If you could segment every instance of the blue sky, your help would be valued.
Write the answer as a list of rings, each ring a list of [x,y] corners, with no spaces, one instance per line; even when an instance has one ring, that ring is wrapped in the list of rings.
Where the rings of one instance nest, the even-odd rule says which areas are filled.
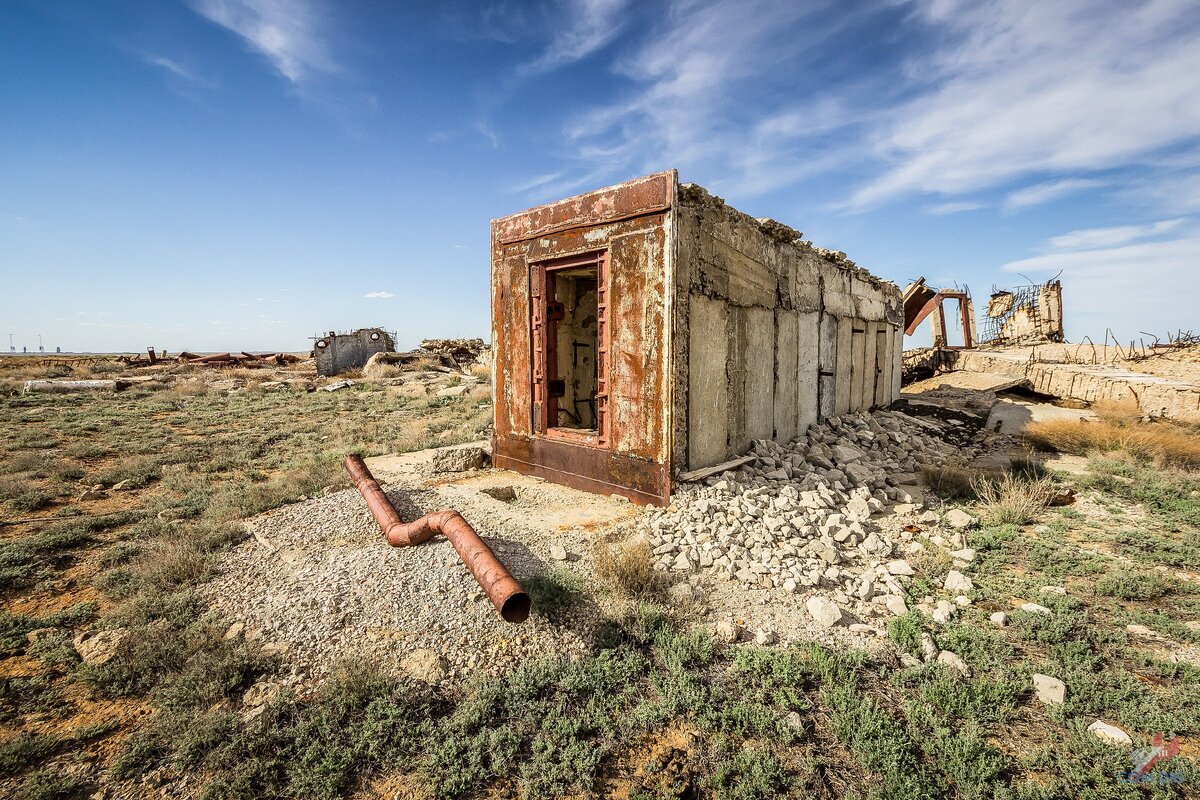
[[[900,285],[922,274],[934,285],[968,284],[980,300],[994,287],[1063,275],[1069,339],[1200,328],[1200,7],[1194,2],[888,0],[881,2],[666,1],[471,2],[403,3],[314,0],[224,0],[68,2],[0,2],[0,321],[20,345],[77,350],[304,350],[317,332],[378,324],[396,330],[405,348],[425,336],[488,336],[488,223],[492,217],[671,166],[753,216],[773,216]]]

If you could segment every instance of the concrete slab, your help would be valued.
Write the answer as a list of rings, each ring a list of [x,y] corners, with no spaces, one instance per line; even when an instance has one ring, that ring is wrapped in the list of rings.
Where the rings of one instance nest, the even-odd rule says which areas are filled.
[[[688,466],[692,469],[712,465],[725,460],[729,441],[728,423],[729,405],[727,374],[728,345],[726,305],[721,301],[693,293],[690,297],[690,348],[688,402]]]
[[[1064,408],[1050,404],[1010,398],[1004,398],[997,401],[989,413],[986,426],[990,430],[1005,434],[1018,434],[1029,422],[1055,420],[1068,420],[1081,421],[1095,419],[1096,415],[1088,410]]]

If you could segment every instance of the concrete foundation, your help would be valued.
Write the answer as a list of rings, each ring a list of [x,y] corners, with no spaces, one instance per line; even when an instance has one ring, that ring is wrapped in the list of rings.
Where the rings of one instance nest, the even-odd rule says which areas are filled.
[[[330,332],[324,336],[313,337],[314,343],[313,355],[316,362],[318,374],[324,376],[334,376],[349,371],[363,368],[374,353],[395,351],[394,336],[380,328],[367,328],[344,333]]]

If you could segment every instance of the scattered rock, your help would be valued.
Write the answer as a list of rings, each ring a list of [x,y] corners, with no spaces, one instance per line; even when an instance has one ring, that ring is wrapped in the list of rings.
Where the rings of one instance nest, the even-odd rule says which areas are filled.
[[[476,469],[481,469],[487,461],[487,455],[482,447],[469,446],[465,447],[444,448],[434,451],[432,462],[433,470],[439,473],[448,473],[461,472]]]
[[[404,658],[399,665],[401,669],[415,679],[431,685],[438,685],[445,679],[447,663],[443,657],[432,649],[423,648],[414,651]]]
[[[43,627],[31,630],[26,633],[26,639],[29,644],[33,644],[51,633],[56,633],[61,629],[50,627]]]
[[[715,628],[715,636],[718,641],[729,644],[737,642],[740,638],[742,629],[740,625],[730,620],[723,620],[716,623]]]
[[[553,560],[560,561],[564,561],[568,560],[568,554],[565,548],[560,545],[551,545],[549,549],[549,557]]]
[[[241,637],[245,629],[245,624],[239,621],[231,624],[223,636],[223,639],[227,641]]]
[[[964,677],[971,677],[971,669],[961,657],[951,651],[942,650],[937,656],[937,662],[943,664],[952,668],[958,672]]]
[[[133,479],[125,479],[115,484],[111,487],[112,491],[128,491],[137,488],[135,485],[136,481]]]
[[[278,683],[270,681],[262,680],[247,689],[242,698],[243,705],[247,707],[255,707],[268,705],[276,700],[280,694],[283,687]]]
[[[460,384],[460,385],[444,388],[439,390],[435,393],[437,397],[459,397],[467,393],[471,387],[466,384]]]
[[[914,571],[911,565],[906,561],[901,559],[889,562],[886,566],[888,573],[895,576],[914,576]]]
[[[764,646],[774,644],[778,638],[774,630],[769,628],[760,628],[755,635],[755,640],[758,645]]]
[[[1033,674],[1032,681],[1037,698],[1046,705],[1060,705],[1064,703],[1066,690],[1065,684],[1061,680],[1042,674]]]
[[[806,609],[820,627],[829,628],[844,622],[844,613],[840,607],[830,599],[820,596],[812,596],[806,602]]]
[[[955,570],[950,570],[947,574],[944,584],[944,589],[949,592],[964,592],[971,591],[975,588],[970,578]]]
[[[1133,743],[1131,737],[1124,731],[1120,728],[1106,723],[1097,719],[1086,729],[1101,740],[1109,744],[1126,747],[1130,747]]]
[[[104,498],[106,495],[102,485],[95,485],[84,490],[77,498],[80,501],[89,501]]]
[[[121,644],[127,639],[129,632],[123,628],[116,628],[106,630],[81,632],[75,636],[73,642],[75,649],[84,663],[90,665],[102,665],[111,660],[116,654]]]
[[[1001,610],[990,615],[989,619],[992,624],[997,627],[1006,627],[1009,622],[1009,615]]]
[[[518,498],[515,489],[511,486],[500,486],[498,487],[487,487],[480,490],[482,493],[492,497],[503,502],[513,502]]]
[[[931,634],[927,632],[922,632],[920,639],[921,657],[923,661],[927,663],[935,661],[938,658],[939,650]]]
[[[973,527],[978,524],[978,520],[960,509],[952,509],[944,515],[947,524],[956,529],[967,529]]]
[[[1053,594],[1063,596],[1067,593],[1065,588],[1060,586],[1042,586],[1039,591],[1044,594]]]
[[[1035,613],[1043,615],[1052,615],[1053,612],[1047,607],[1031,602],[1026,602],[1020,606],[1020,610],[1030,613]]]
[[[785,723],[794,730],[799,731],[803,729],[803,719],[798,712],[793,711],[785,717]]]

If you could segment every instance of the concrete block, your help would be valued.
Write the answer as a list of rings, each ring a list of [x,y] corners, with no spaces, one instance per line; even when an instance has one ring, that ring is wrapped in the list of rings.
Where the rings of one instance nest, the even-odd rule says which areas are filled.
[[[745,321],[745,349],[741,360],[744,372],[745,388],[744,392],[745,434],[747,441],[773,438],[774,432],[775,319],[774,311],[766,308],[747,308],[738,310]]]
[[[865,344],[867,337],[867,329],[863,320],[852,320],[851,331],[851,377],[849,403],[849,409],[855,411],[863,409],[864,388],[866,371],[865,366]]]
[[[766,265],[752,258],[730,245],[723,242],[716,242],[715,250],[718,261],[723,263],[728,274],[729,298],[737,306],[760,306],[768,309],[774,307],[776,299],[777,277]]]
[[[828,313],[821,313],[819,324],[819,348],[818,409],[820,418],[824,419],[836,415],[836,379],[838,332],[839,328],[838,318]]]
[[[878,374],[876,358],[879,326],[875,321],[867,321],[865,325],[863,370],[864,374],[862,396],[859,408],[868,409],[875,405],[875,390]]]
[[[729,396],[727,378],[727,368],[729,340],[727,306],[723,301],[691,293],[690,298],[688,413],[688,469],[695,469],[716,464],[725,460],[728,449]]]
[[[820,321],[821,315],[818,311],[799,313],[797,323],[797,410],[796,431],[797,435],[803,435],[808,426],[817,422],[819,406]]]
[[[797,312],[775,309],[775,337],[774,438],[780,441],[791,441],[797,434],[799,373],[797,367],[804,357],[797,352],[800,343],[798,334],[799,316]],[[815,358],[815,349],[807,355],[811,361]]]
[[[849,412],[852,406],[851,401],[851,386],[853,369],[852,344],[853,334],[852,330],[853,320],[848,317],[838,317],[837,322],[837,336],[835,374],[835,391],[834,414],[839,415]]]
[[[884,322],[877,324],[876,341],[876,381],[873,405],[878,406],[886,405],[890,402],[891,380],[891,345],[894,328],[891,324]]]

